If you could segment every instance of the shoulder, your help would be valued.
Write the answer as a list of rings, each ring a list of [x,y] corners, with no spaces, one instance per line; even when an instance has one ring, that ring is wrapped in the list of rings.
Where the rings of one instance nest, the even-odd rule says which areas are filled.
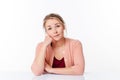
[[[81,41],[77,39],[67,38],[66,37],[66,42],[73,46],[78,45],[82,45]]]

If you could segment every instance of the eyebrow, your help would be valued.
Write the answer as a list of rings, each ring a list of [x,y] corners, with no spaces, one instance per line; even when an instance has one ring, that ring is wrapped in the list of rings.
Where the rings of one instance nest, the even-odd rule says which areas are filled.
[[[62,24],[60,23],[56,23],[53,25]],[[45,27],[52,27],[49,25],[47,26]]]
[[[57,23],[54,25],[58,24],[62,24],[60,23]]]

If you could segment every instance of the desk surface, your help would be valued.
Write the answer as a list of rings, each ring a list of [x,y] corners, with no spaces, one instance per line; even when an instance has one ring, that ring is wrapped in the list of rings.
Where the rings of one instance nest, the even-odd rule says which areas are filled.
[[[39,76],[35,76],[30,72],[0,72],[0,80],[120,80],[120,73],[118,72],[107,72],[101,73],[103,72],[98,73],[100,72],[96,73],[90,72],[86,73],[82,76],[74,75],[64,75],[50,74],[46,74]]]

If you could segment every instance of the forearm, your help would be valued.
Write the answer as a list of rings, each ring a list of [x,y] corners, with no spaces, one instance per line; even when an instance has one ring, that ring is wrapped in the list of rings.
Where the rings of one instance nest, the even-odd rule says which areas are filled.
[[[82,69],[78,66],[72,66],[74,67],[62,68],[52,68],[48,71],[50,71],[50,73],[60,74],[64,74],[77,75],[83,75],[84,71],[84,69]]]
[[[40,67],[44,67],[45,60],[46,52],[46,46],[42,46],[42,48],[41,48],[39,53],[38,54],[35,59],[36,65],[37,63]]]
[[[44,71],[45,60],[46,52],[46,46],[43,45],[40,50],[38,54],[36,56],[31,68],[33,72],[35,75],[39,75],[43,73]]]

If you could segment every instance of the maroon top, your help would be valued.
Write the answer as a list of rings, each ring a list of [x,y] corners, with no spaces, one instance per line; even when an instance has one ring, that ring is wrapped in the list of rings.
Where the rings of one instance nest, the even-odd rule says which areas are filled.
[[[55,68],[64,68],[65,66],[64,57],[60,60],[56,59],[56,57],[54,57],[53,62],[53,63],[52,67]]]

